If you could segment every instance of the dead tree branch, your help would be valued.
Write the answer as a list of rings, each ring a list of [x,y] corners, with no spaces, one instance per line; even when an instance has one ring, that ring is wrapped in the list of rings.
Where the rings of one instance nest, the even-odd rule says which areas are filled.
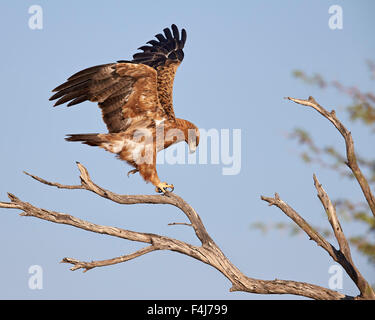
[[[185,201],[174,193],[167,193],[163,195],[121,195],[114,193],[99,186],[92,181],[86,168],[82,164],[77,163],[80,173],[81,185],[66,185],[48,181],[34,175],[25,173],[43,184],[64,189],[81,189],[90,191],[102,197],[120,204],[165,204],[172,205],[180,209],[188,219],[190,223],[185,225],[192,226],[201,245],[197,246],[172,238],[156,234],[139,232],[115,227],[98,225],[78,218],[71,215],[39,208],[21,200],[12,194],[7,194],[12,202],[0,202],[0,208],[17,209],[22,211],[21,215],[34,217],[56,223],[70,225],[84,230],[148,244],[149,245],[133,253],[105,260],[86,262],[73,258],[65,258],[60,262],[72,264],[71,270],[83,269],[85,271],[98,267],[106,266],[127,261],[157,250],[167,250],[177,252],[189,256],[213,267],[223,274],[232,284],[230,291],[240,291],[259,294],[289,294],[302,296],[314,299],[362,299],[362,297],[351,297],[323,287],[303,282],[284,280],[263,280],[247,277],[234,265],[228,259],[212,239],[208,233],[196,211]]]
[[[346,164],[350,169],[358,182],[360,186],[368,204],[375,218],[375,198],[371,190],[368,182],[358,165],[357,158],[355,152],[353,139],[351,133],[341,122],[337,117],[334,109],[330,113],[324,108],[316,102],[314,98],[310,96],[307,100],[299,99],[289,97],[285,98],[298,104],[306,106],[311,107],[320,113],[324,117],[330,121],[337,129],[343,137],[345,141],[346,149],[346,154],[347,160]]]
[[[331,256],[333,260],[341,265],[356,285],[360,292],[360,297],[367,299],[375,299],[375,292],[356,267],[352,259],[350,248],[339,221],[336,213],[336,209],[332,203],[328,195],[314,174],[313,178],[315,187],[318,193],[318,196],[324,208],[336,239],[339,245],[339,249],[337,249],[312,227],[291,207],[281,199],[276,192],[274,199],[262,196],[261,199],[267,202],[271,205],[275,205],[299,226],[307,235],[327,252]],[[302,105],[308,106],[313,108],[326,118],[332,122],[345,139],[347,155],[347,166],[351,169],[362,189],[364,195],[372,211],[375,216],[375,205],[374,198],[367,181],[363,175],[358,165],[354,151],[354,144],[351,134],[336,117],[335,111],[328,112],[316,102],[314,98],[310,96],[308,100],[304,100],[287,97],[290,100]]]
[[[262,196],[261,199],[267,202],[272,206],[276,206],[298,225],[309,237],[309,239],[317,243],[317,245],[321,247],[331,256],[333,260],[341,265],[356,285],[361,293],[360,297],[367,299],[375,299],[374,293],[371,287],[361,274],[354,264],[351,258],[350,248],[340,226],[341,232],[336,230],[335,235],[337,234],[336,238],[340,246],[340,250],[338,250],[307,222],[290,206],[280,198],[280,196],[276,193],[274,198],[266,197]],[[327,213],[327,215],[333,215],[337,218],[327,218],[331,221],[336,221],[331,223],[336,229],[339,225],[335,209],[334,212]],[[317,186],[319,199],[320,198],[322,190],[321,184]],[[327,204],[326,199],[331,202],[328,197],[327,195],[324,203],[325,209]],[[328,205],[328,210],[332,210],[333,207],[332,203],[332,207]],[[315,174],[314,177],[316,179]]]

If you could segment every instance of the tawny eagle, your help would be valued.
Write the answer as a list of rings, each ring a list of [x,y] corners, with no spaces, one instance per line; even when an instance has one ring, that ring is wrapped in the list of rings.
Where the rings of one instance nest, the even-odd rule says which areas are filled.
[[[151,40],[145,45],[137,49],[143,51],[134,54],[131,61],[121,60],[114,63],[100,65],[88,68],[74,74],[64,83],[52,90],[55,94],[49,100],[58,99],[54,106],[68,102],[67,107],[86,101],[97,102],[102,112],[102,116],[108,130],[107,134],[71,134],[65,139],[69,141],[78,141],[93,146],[98,146],[114,154],[135,168],[128,173],[139,172],[146,182],[150,182],[156,187],[156,191],[165,193],[170,188],[173,192],[174,186],[165,182],[160,182],[156,168],[156,158],[157,152],[164,149],[177,142],[184,141],[188,144],[190,152],[194,152],[199,143],[199,129],[189,121],[175,117],[172,98],[174,77],[177,69],[184,57],[183,49],[186,41],[186,32],[183,28],[180,33],[177,26],[173,24],[170,29],[166,28],[154,37],[158,40]]]

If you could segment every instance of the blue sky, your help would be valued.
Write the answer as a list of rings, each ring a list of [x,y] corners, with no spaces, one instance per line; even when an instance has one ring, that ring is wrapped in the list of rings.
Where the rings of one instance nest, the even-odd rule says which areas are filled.
[[[322,91],[306,85],[292,77],[292,70],[300,69],[310,73],[317,72],[332,80],[339,80],[346,85],[357,85],[365,90],[374,90],[365,62],[374,58],[375,49],[373,13],[375,8],[374,1],[192,1],[186,2],[164,1],[139,3],[132,1],[4,1],[0,2],[2,42],[0,58],[2,109],[0,120],[1,165],[0,170],[0,199],[5,202],[7,191],[34,205],[71,214],[98,224],[112,225],[138,231],[159,233],[197,244],[192,231],[183,226],[167,226],[169,222],[182,221],[182,214],[171,206],[120,206],[83,191],[58,190],[39,184],[23,174],[24,170],[50,180],[70,184],[78,183],[77,160],[85,165],[96,183],[115,192],[127,194],[153,193],[154,189],[137,175],[127,178],[126,174],[131,168],[108,153],[96,148],[65,142],[64,136],[70,133],[107,132],[99,110],[92,102],[69,108],[54,108],[49,100],[51,90],[76,71],[90,66],[131,58],[136,49],[172,23],[185,28],[188,34],[184,60],[177,73],[174,94],[176,116],[193,121],[198,127],[208,129],[241,129],[241,172],[237,175],[222,176],[222,164],[158,165],[158,175],[175,185],[175,192],[187,200],[198,212],[212,237],[231,261],[248,276],[263,279],[287,279],[309,282],[327,287],[330,275],[327,271],[333,263],[327,254],[304,235],[293,237],[277,231],[264,235],[248,227],[257,220],[265,223],[288,222],[287,217],[276,208],[270,208],[260,200],[260,195],[272,196],[275,191],[309,222],[328,227],[321,205],[316,196],[312,178],[314,171],[331,197],[348,196],[355,201],[361,199],[359,187],[318,166],[307,166],[298,158],[299,146],[285,136],[297,126],[309,130],[320,146],[332,144],[343,150],[344,144],[337,131],[315,112],[284,100],[285,95],[304,99],[312,94],[324,107],[337,109],[338,116],[350,127],[359,152],[375,157],[373,138],[359,125],[349,123],[340,109],[351,101],[333,90]],[[18,215],[16,211],[1,209],[0,248],[2,259],[0,267],[0,299],[289,299],[293,296],[265,296],[229,292],[230,282],[214,269],[188,257],[169,252],[155,252],[126,263],[92,270],[84,274],[58,262],[66,256],[84,260],[101,260],[132,252],[143,245]],[[328,8],[334,4],[342,5],[345,27],[341,30],[330,30]],[[43,8],[43,30],[30,30],[28,8],[35,3]],[[28,286],[30,265],[40,265],[43,269],[43,290],[31,290]],[[374,269],[363,257],[353,252],[354,259],[362,273],[370,282],[375,283]],[[345,275],[342,293],[357,295],[357,289]],[[350,235],[361,230],[357,225],[342,223],[344,230]]]

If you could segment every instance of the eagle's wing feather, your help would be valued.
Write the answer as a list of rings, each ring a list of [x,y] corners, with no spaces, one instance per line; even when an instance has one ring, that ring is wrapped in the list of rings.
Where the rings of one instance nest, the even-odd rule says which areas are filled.
[[[159,118],[165,116],[164,110],[161,106],[158,99],[157,84],[157,74],[155,69],[145,65],[126,62],[122,63],[115,63],[100,65],[85,69],[69,77],[67,81],[53,90],[55,93],[49,100],[58,99],[55,106],[68,102],[68,107],[88,100],[89,101],[97,102],[102,111],[103,119],[110,133],[125,131],[129,126],[133,118]]]
[[[144,51],[133,55],[132,63],[145,64],[157,70],[157,76],[159,99],[160,103],[164,110],[164,112],[169,120],[175,120],[175,116],[173,106],[173,87],[174,79],[177,68],[183,60],[184,56],[183,50],[187,36],[185,29],[182,29],[180,33],[176,25],[173,24],[170,29],[166,27],[163,31],[164,34],[160,33],[154,36],[156,39],[148,41],[147,44],[137,49]]]
[[[168,61],[178,62],[181,63],[184,57],[183,49],[186,41],[186,30],[184,29],[181,30],[181,38],[180,33],[176,25],[172,24],[171,29],[167,28],[163,30],[164,34],[159,34],[155,35],[156,40],[151,40],[146,43],[150,45],[142,46],[138,49],[144,51],[134,54],[132,62],[145,64],[154,68],[168,64]]]

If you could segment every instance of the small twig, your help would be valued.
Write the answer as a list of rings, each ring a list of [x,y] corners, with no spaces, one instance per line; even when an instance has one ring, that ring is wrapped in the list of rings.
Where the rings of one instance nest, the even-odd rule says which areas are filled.
[[[159,249],[155,245],[151,245],[137,251],[133,253],[110,259],[98,261],[85,262],[72,258],[67,258],[67,257],[62,259],[61,263],[69,263],[74,265],[69,269],[73,271],[83,268],[83,272],[85,272],[92,269],[96,267],[100,267],[107,266],[120,263],[134,259],[140,256]]]
[[[46,185],[53,186],[62,189],[86,189],[81,185],[66,185],[54,182],[50,182],[37,176],[36,176],[25,171],[23,171],[23,173],[40,182]]]
[[[168,223],[169,226],[178,225],[183,225],[187,226],[192,227],[192,224],[180,222],[181,223],[177,222],[172,222],[174,223]]]

